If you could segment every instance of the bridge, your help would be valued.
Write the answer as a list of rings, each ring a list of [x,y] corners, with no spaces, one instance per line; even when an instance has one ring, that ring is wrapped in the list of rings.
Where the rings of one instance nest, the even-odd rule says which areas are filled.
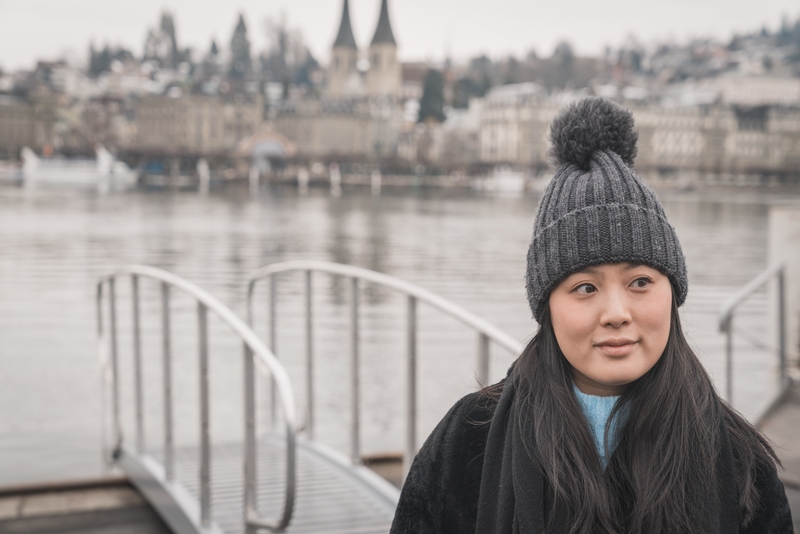
[[[477,333],[479,383],[488,383],[490,343],[516,353],[521,344],[485,320],[418,286],[387,275],[347,265],[312,261],[297,261],[270,265],[251,274],[247,285],[247,322],[243,321],[217,299],[194,284],[165,271],[146,266],[128,266],[106,276],[97,285],[97,315],[100,358],[107,378],[113,442],[108,455],[112,464],[119,467],[175,533],[241,533],[263,529],[274,532],[319,533],[388,533],[400,490],[363,465],[360,447],[361,435],[360,332],[359,291],[367,283],[404,293],[407,305],[406,345],[406,430],[403,474],[407,472],[417,448],[417,305],[429,305],[461,321]],[[314,439],[315,422],[312,272],[316,272],[345,278],[349,287],[350,391],[350,450],[347,456]],[[241,341],[244,374],[242,378],[244,437],[243,443],[212,443],[210,429],[209,314],[217,315]],[[172,376],[171,297],[178,290],[196,301],[199,392],[199,445],[177,447],[174,440],[174,380]],[[301,418],[297,411],[293,384],[272,349],[275,345],[277,274],[300,271],[305,281],[305,414]],[[153,449],[144,442],[145,417],[142,371],[140,285],[147,281],[160,286],[163,442]],[[132,441],[126,440],[121,423],[119,328],[117,317],[118,283],[131,283],[133,366],[133,399],[136,427]],[[270,331],[268,345],[257,336],[252,328],[255,286],[262,281],[269,285]],[[256,377],[260,375],[271,385],[265,406],[257,404]],[[272,425],[263,436],[257,436],[258,410],[266,410]]]
[[[202,288],[168,272],[148,266],[126,266],[100,279],[96,288],[98,351],[105,381],[104,404],[112,440],[106,448],[107,461],[125,477],[99,483],[104,489],[95,495],[119,495],[118,500],[139,510],[124,522],[139,525],[137,532],[171,532],[183,534],[206,534],[271,532],[363,534],[388,532],[400,490],[364,465],[361,449],[361,292],[370,284],[401,293],[405,300],[405,425],[401,474],[406,474],[419,445],[417,396],[418,308],[422,303],[458,320],[476,332],[476,385],[489,383],[491,344],[516,355],[523,346],[510,336],[479,317],[421,287],[384,274],[347,265],[318,261],[294,261],[270,265],[249,274],[246,289],[247,314],[244,320]],[[344,279],[349,311],[349,413],[338,424],[349,425],[349,451],[346,455],[315,439],[317,376],[315,372],[313,272]],[[212,440],[211,421],[213,375],[209,366],[210,315],[225,324],[241,344],[240,358],[242,363],[241,389],[243,440]],[[178,443],[175,437],[177,397],[191,392],[179,391],[174,373],[173,318],[177,294],[192,299],[195,318],[198,411],[195,444]],[[299,413],[294,385],[275,352],[278,282],[282,273],[298,273],[303,279],[304,358],[303,413]],[[159,353],[162,440],[157,445],[144,439],[148,413],[145,407],[141,294],[144,283],[157,290],[160,313]],[[778,362],[774,400],[760,418],[768,434],[786,442],[800,438],[800,397],[788,374],[784,328],[777,329]],[[777,265],[765,271],[722,304],[719,315],[720,330],[726,334],[727,394],[729,399],[733,392],[734,319],[738,306],[766,283],[775,282],[777,290],[777,316],[783,326],[783,266]],[[129,284],[130,332],[124,339],[131,342],[132,365],[124,366],[120,360],[121,327],[118,315],[121,283]],[[800,509],[800,453],[790,449],[784,478],[797,521]],[[262,340],[253,329],[256,287],[263,284],[268,293],[269,325],[267,340]],[[134,429],[130,436],[123,430],[122,408],[133,413]],[[25,499],[25,491],[5,491],[8,498]],[[4,493],[0,491],[0,531],[3,524]],[[32,527],[17,532],[46,532]],[[121,393],[126,384],[133,394]],[[257,384],[266,386],[260,395]],[[14,501],[23,510],[23,500]]]

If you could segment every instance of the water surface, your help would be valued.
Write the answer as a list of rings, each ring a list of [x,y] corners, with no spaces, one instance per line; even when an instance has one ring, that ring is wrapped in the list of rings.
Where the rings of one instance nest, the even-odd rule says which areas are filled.
[[[484,317],[524,343],[535,332],[524,290],[525,258],[538,200],[536,195],[506,198],[448,191],[412,192],[375,197],[354,190],[334,199],[321,189],[302,197],[292,190],[262,191],[255,200],[235,190],[209,195],[134,192],[104,196],[84,192],[35,191],[0,188],[0,381],[0,484],[93,476],[101,473],[101,394],[94,301],[96,279],[119,265],[136,262],[166,269],[199,284],[244,317],[244,281],[248,272],[272,262],[294,259],[321,259],[357,265],[415,282]],[[776,200],[768,195],[692,193],[662,193],[664,207],[681,240],[688,264],[691,291],[681,314],[687,334],[720,387],[724,388],[723,339],[716,331],[716,310],[726,297],[766,267],[769,205]],[[388,290],[366,286],[362,293],[362,448],[366,453],[403,449],[405,373],[405,300]],[[317,411],[315,421],[319,438],[343,451],[348,451],[349,391],[348,285],[321,274],[315,277]],[[424,438],[453,402],[475,387],[476,335],[455,321],[421,305],[419,343],[419,435]],[[211,319],[212,435],[217,442],[241,439],[241,345],[222,324]],[[179,443],[195,443],[198,436],[196,308],[188,298],[174,296],[174,357],[176,437]],[[160,337],[157,285],[142,281],[146,431],[148,446],[157,446],[162,438]],[[302,287],[299,275],[285,275],[279,288],[278,353],[294,381],[301,413],[304,399]],[[734,404],[750,417],[764,407],[773,391],[774,356],[738,341]],[[133,438],[129,284],[121,280],[119,309],[122,413],[126,439]],[[764,294],[754,297],[737,323],[758,339],[770,344]],[[501,379],[514,356],[493,346],[492,378]],[[256,313],[258,334],[267,336],[266,294],[261,288]]]

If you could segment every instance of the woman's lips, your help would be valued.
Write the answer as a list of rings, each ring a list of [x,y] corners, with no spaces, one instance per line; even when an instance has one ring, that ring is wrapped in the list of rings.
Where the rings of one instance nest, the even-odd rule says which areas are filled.
[[[626,343],[628,344],[616,345],[612,345],[608,344],[602,345],[595,345],[605,354],[611,356],[624,356],[630,353],[634,347],[637,342]]]

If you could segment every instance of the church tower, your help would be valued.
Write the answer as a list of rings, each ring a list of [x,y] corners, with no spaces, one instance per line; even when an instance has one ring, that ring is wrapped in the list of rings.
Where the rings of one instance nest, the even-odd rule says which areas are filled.
[[[358,50],[351,26],[348,0],[344,0],[342,16],[338,33],[332,49],[331,61],[327,72],[328,93],[339,96],[358,93],[360,89],[360,78],[357,68]]]
[[[382,0],[381,9],[377,27],[369,49],[369,57],[370,67],[366,77],[366,85],[367,93],[372,96],[392,96],[399,97],[401,88],[401,66],[397,59],[397,45],[393,33],[389,17],[388,0]]]

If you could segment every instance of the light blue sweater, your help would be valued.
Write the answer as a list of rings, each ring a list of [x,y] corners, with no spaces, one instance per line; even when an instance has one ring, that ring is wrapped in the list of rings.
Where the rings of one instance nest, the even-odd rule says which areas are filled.
[[[613,408],[620,396],[599,396],[591,395],[581,392],[575,384],[572,384],[578,400],[588,421],[589,425],[600,459],[603,470],[607,465],[606,451],[604,445],[605,430],[606,424]],[[616,415],[609,429],[610,434],[609,439],[609,447],[608,454],[611,455],[616,448],[617,442],[616,430],[619,417]]]

